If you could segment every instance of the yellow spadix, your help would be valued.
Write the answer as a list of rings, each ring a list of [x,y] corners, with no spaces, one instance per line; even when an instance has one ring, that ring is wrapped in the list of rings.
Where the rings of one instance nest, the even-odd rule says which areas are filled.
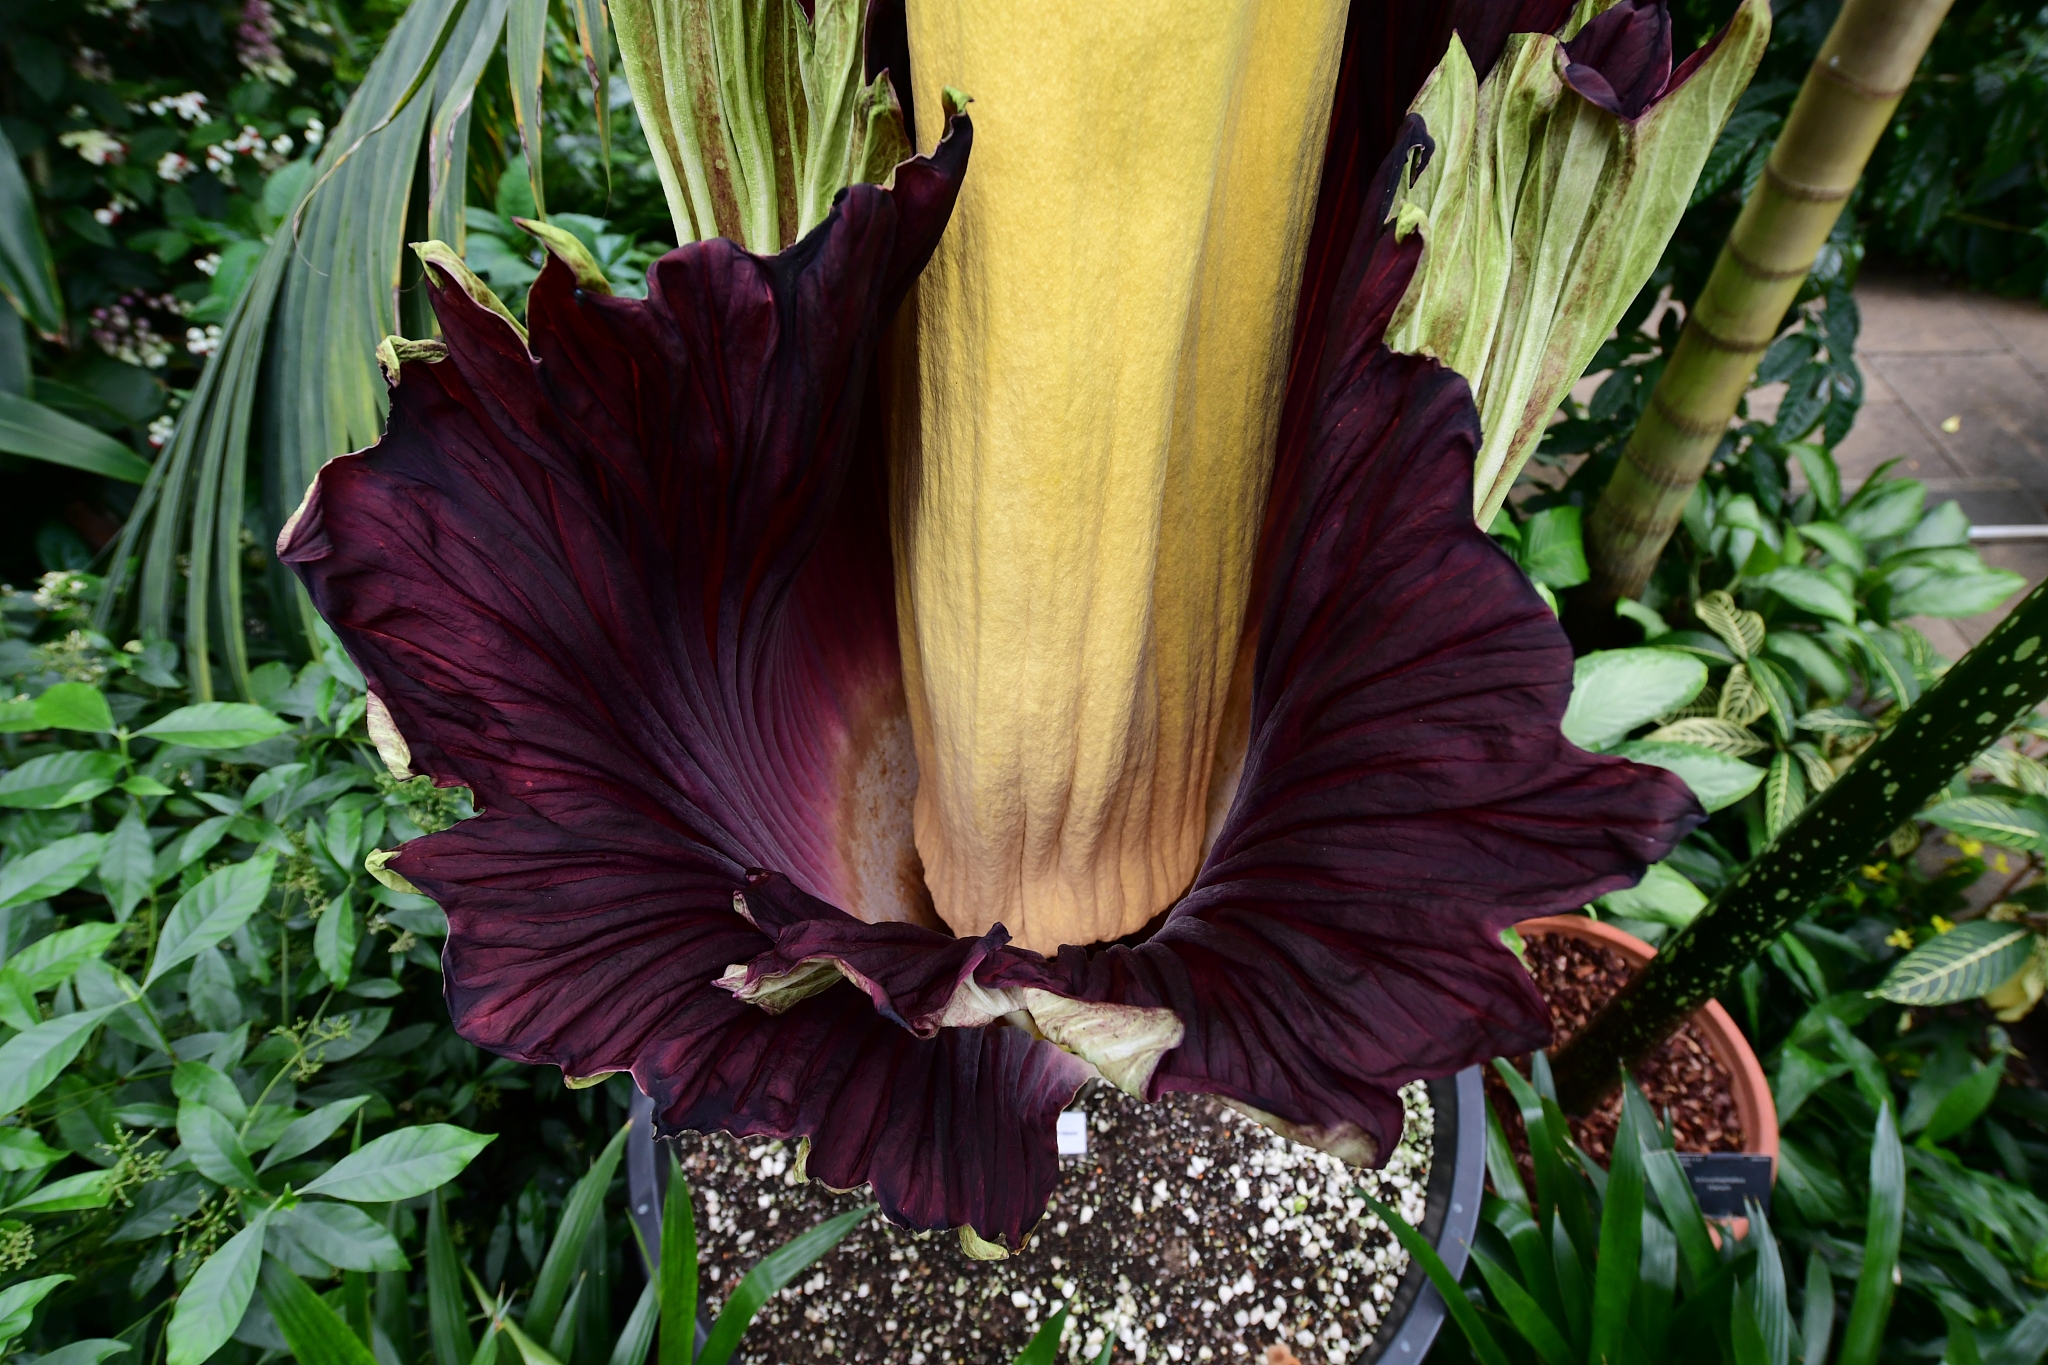
[[[905,670],[920,771],[915,836],[938,912],[957,933],[979,933],[998,921],[1029,948],[1102,941],[1137,929],[1185,890],[1201,860],[1214,749],[1239,643],[1347,5],[1341,0],[1064,0],[1030,4],[909,0],[909,31],[922,147],[939,136],[942,86],[968,90],[977,133],[972,166],[946,236],[915,299],[916,391],[897,420],[895,533]]]

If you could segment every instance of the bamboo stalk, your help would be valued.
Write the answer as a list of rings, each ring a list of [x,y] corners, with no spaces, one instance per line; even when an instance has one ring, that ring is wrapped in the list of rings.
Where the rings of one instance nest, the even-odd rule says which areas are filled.
[[[1803,85],[1764,171],[1747,200],[1626,449],[1586,524],[1586,547],[1592,575],[1581,604],[1587,620],[1605,620],[1618,597],[1639,597],[1768,346],[1817,257],[1952,0],[1847,0]]]
[[[2048,584],[2035,588],[1989,636],[1952,668],[1751,864],[1637,974],[1554,1059],[1553,1066],[1560,1102],[1568,1112],[1584,1114],[1619,1083],[1621,1069],[1641,1063],[1698,1008],[1727,989],[1741,971],[1857,865],[1886,834],[1914,816],[1926,800],[2048,694]]]

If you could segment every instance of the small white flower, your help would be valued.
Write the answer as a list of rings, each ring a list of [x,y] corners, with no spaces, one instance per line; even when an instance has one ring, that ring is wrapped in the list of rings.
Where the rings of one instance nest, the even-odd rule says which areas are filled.
[[[176,151],[164,153],[157,163],[155,172],[160,179],[175,183],[183,180],[197,170],[197,165],[191,159]]]
[[[150,112],[160,116],[173,113],[188,123],[196,123],[205,118],[208,100],[202,92],[188,91],[177,95],[162,97],[151,101],[148,106]]]
[[[222,329],[218,324],[210,324],[204,327],[189,327],[186,332],[186,346],[189,353],[199,357],[208,357],[216,353],[221,345]]]
[[[123,161],[127,149],[119,139],[106,132],[94,128],[63,133],[59,139],[61,145],[74,149],[84,159],[95,167]]]
[[[207,254],[194,262],[195,268],[208,277],[212,277],[216,275],[220,267],[222,258],[220,253],[216,251]]]

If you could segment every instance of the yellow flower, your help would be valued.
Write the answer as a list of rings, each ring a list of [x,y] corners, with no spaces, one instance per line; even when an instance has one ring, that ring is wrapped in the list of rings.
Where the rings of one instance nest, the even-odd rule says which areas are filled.
[[[1915,945],[1914,936],[1909,929],[1901,927],[1896,929],[1886,937],[1885,942],[1889,945],[1904,950],[1911,950]]]
[[[1955,929],[1955,924],[1941,915],[1934,915],[1931,920],[1931,924],[1937,934],[1945,934]]]

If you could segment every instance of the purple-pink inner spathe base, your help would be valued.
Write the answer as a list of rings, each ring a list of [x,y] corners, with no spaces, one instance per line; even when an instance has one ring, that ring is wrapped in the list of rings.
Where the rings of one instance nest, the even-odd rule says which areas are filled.
[[[1264,539],[1250,752],[1233,806],[1194,887],[1141,945],[1064,949],[1054,958],[902,924],[867,925],[842,912],[837,805],[851,738],[900,698],[887,544],[858,413],[881,330],[946,224],[972,139],[962,117],[934,155],[899,167],[894,189],[853,186],[814,234],[774,259],[711,240],[662,257],[644,303],[579,293],[569,270],[551,260],[529,298],[529,342],[457,288],[434,293],[450,355],[404,366],[385,439],[328,465],[282,550],[409,742],[415,769],[474,790],[478,817],[405,846],[391,865],[447,910],[446,990],[458,1030],[483,1047],[582,1076],[630,1068],[668,1126],[809,1139],[808,1173],[838,1188],[870,1183],[887,1216],[917,1228],[971,1225],[985,1238],[1020,1246],[1057,1178],[1053,1123],[1091,1068],[1018,1028],[936,1026],[961,980],[1175,1011],[1185,1031],[1148,1088],[1218,1093],[1308,1129],[1355,1126],[1386,1154],[1399,1136],[1398,1085],[1545,1040],[1543,1006],[1498,930],[1630,884],[1700,817],[1689,792],[1670,774],[1575,750],[1558,732],[1572,677],[1570,651],[1547,606],[1469,517],[1477,419],[1462,378],[1379,344],[1421,246],[1393,241],[1370,212],[1321,314],[1329,319],[1300,453],[1282,453]],[[773,1015],[715,983],[735,963],[759,977],[820,956],[857,965],[865,989],[844,981]],[[1412,125],[1388,168],[1426,141]]]

